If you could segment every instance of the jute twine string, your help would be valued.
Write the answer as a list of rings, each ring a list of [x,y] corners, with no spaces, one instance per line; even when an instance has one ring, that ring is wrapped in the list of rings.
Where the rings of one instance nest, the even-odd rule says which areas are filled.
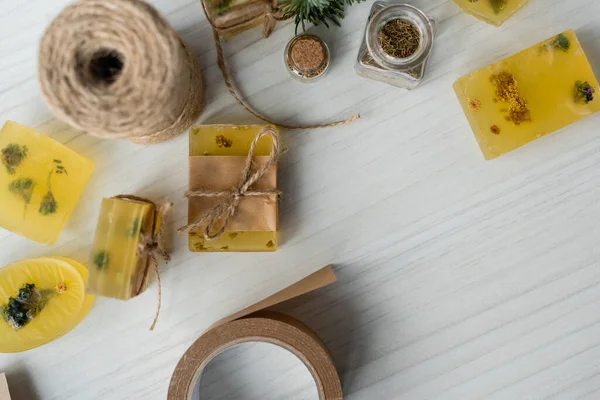
[[[173,206],[172,202],[167,202],[157,207],[154,202],[134,195],[119,195],[114,198],[138,201],[154,205],[156,208],[155,215],[161,217],[162,221],[154,221],[159,224],[158,230],[147,233],[143,233],[138,244],[137,252],[140,257],[148,257],[150,265],[154,271],[157,279],[157,306],[154,318],[150,330],[154,330],[158,320],[160,312],[162,300],[162,288],[159,267],[159,259],[161,259],[166,263],[170,262],[171,258],[169,253],[162,247],[162,238],[164,231],[164,221],[166,214],[170,211]],[[145,281],[148,273],[149,275],[151,269],[146,269],[143,281]],[[136,296],[142,291],[141,287],[137,289]]]
[[[359,119],[361,115],[357,114],[343,120],[323,124],[305,125],[294,125],[284,124],[276,122],[271,119],[266,117],[255,111],[243,101],[232,84],[232,80],[225,62],[224,50],[223,49],[219,29],[210,18],[206,7],[205,0],[200,0],[207,19],[212,27],[217,56],[217,63],[229,92],[236,101],[240,105],[257,118],[269,124],[274,125],[291,130],[328,128],[343,125]],[[263,37],[269,37],[276,20],[285,20],[286,18],[282,15],[280,11],[274,9],[273,12],[269,13],[265,16],[265,20],[263,28]]]
[[[197,60],[174,31],[153,7],[140,0],[80,0],[64,9],[48,27],[40,43],[38,73],[42,94],[50,108],[56,116],[73,126],[100,138],[127,138],[136,143],[156,143],[170,139],[189,128],[203,110],[203,87],[200,67]]]
[[[204,225],[203,233],[206,240],[213,240],[219,237],[225,232],[238,210],[240,202],[244,197],[253,196],[279,195],[281,193],[277,190],[255,190],[250,188],[265,175],[273,164],[277,162],[279,155],[279,141],[277,133],[273,127],[266,127],[259,132],[251,144],[243,171],[238,185],[230,191],[212,191],[208,190],[190,191],[186,192],[186,197],[221,197],[223,200],[192,223],[183,227],[178,230],[179,233],[193,231]],[[252,161],[255,148],[259,140],[265,136],[271,136],[272,140],[272,148],[267,162],[260,168],[253,171],[253,162]],[[213,233],[219,223],[221,227]]]

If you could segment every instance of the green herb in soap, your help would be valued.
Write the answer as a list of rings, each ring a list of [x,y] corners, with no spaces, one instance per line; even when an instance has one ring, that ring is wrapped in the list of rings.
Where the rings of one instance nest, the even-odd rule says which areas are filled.
[[[8,187],[9,191],[17,195],[22,198],[25,204],[24,213],[25,216],[27,205],[30,203],[33,192],[34,186],[35,186],[34,181],[30,178],[20,178],[11,182]]]
[[[8,323],[13,329],[18,330],[22,328],[29,322],[37,316],[47,304],[52,295],[55,294],[55,290],[45,290],[41,291],[32,283],[26,283],[18,290],[15,297],[9,297],[8,303],[0,307],[0,315],[4,321]]]
[[[58,205],[51,191],[48,191],[44,196],[41,201],[39,209],[39,213],[44,216],[47,216],[56,213]]]
[[[28,150],[26,146],[21,146],[17,144],[10,144],[2,150],[1,153],[2,162],[5,166],[9,174],[13,174],[16,172],[16,168],[21,165],[21,164],[27,156]]]
[[[127,232],[127,236],[133,237],[139,234],[142,221],[140,217],[136,217]]]
[[[106,251],[100,251],[93,255],[92,263],[99,269],[104,269],[109,265],[110,261],[110,256],[108,252]]]
[[[561,33],[553,39],[553,46],[558,49],[563,51],[566,52],[568,51],[570,47],[570,43],[569,38],[565,35]]]

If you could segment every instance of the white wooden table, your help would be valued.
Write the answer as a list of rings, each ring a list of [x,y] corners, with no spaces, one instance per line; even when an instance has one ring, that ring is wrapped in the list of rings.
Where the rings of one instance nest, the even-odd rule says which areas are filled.
[[[412,93],[357,77],[352,68],[371,2],[351,7],[341,29],[315,29],[329,44],[335,60],[329,77],[313,86],[294,82],[283,68],[283,48],[295,30],[291,24],[280,26],[268,40],[261,40],[259,28],[226,43],[228,62],[243,95],[261,111],[289,123],[323,121],[361,112],[362,121],[333,130],[287,132],[284,137],[288,150],[281,163],[283,246],[274,254],[193,254],[187,251],[185,237],[175,238],[172,264],[163,268],[163,310],[155,333],[148,332],[156,302],[155,283],[140,297],[125,303],[102,298],[79,327],[58,341],[26,353],[0,356],[0,372],[5,370],[16,399],[165,399],[172,370],[187,347],[213,322],[269,295],[332,262],[340,280],[333,286],[293,301],[281,308],[312,326],[329,346],[340,371],[347,399],[600,399],[600,114],[491,162],[484,162],[450,85],[460,76],[569,28],[576,29],[592,63],[600,73],[600,0],[534,0],[501,28],[490,27],[461,12],[450,0],[411,0],[441,21],[425,83]],[[175,202],[174,226],[186,222],[187,138],[185,134],[168,143],[145,147],[121,141],[104,141],[81,134],[54,120],[41,100],[36,78],[36,46],[44,28],[68,0],[1,0],[0,11],[0,122],[10,119],[39,129],[95,161],[96,170],[59,242],[49,249],[5,231],[0,231],[0,265],[32,256],[60,255],[86,261],[102,197],[129,192],[156,199],[168,197]],[[199,122],[232,123],[255,122],[227,93],[215,61],[214,45],[198,0],[152,0],[200,58],[206,84],[207,107]],[[294,373],[274,380],[261,397],[295,385]]]

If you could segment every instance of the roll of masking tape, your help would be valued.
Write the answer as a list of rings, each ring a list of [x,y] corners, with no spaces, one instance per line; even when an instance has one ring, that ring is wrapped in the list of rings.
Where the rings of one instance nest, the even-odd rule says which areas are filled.
[[[167,400],[191,400],[195,384],[209,362],[228,348],[242,343],[255,342],[269,343],[282,347],[297,356],[305,365],[311,373],[315,381],[320,400],[341,400],[343,397],[340,379],[331,356],[324,344],[311,329],[299,321],[280,313],[257,311],[307,292],[335,281],[335,276],[331,267],[326,267],[296,284],[233,316],[218,323],[197,339],[185,353],[176,367],[171,380]]]

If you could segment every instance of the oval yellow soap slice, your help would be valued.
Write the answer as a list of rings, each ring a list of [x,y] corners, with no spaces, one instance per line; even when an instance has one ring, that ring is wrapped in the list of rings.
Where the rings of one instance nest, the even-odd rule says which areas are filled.
[[[28,350],[39,346],[57,338],[73,327],[73,323],[79,317],[83,307],[85,296],[85,290],[84,281],[79,271],[70,263],[60,259],[52,258],[39,258],[20,261],[0,269],[0,353],[18,352]]]

